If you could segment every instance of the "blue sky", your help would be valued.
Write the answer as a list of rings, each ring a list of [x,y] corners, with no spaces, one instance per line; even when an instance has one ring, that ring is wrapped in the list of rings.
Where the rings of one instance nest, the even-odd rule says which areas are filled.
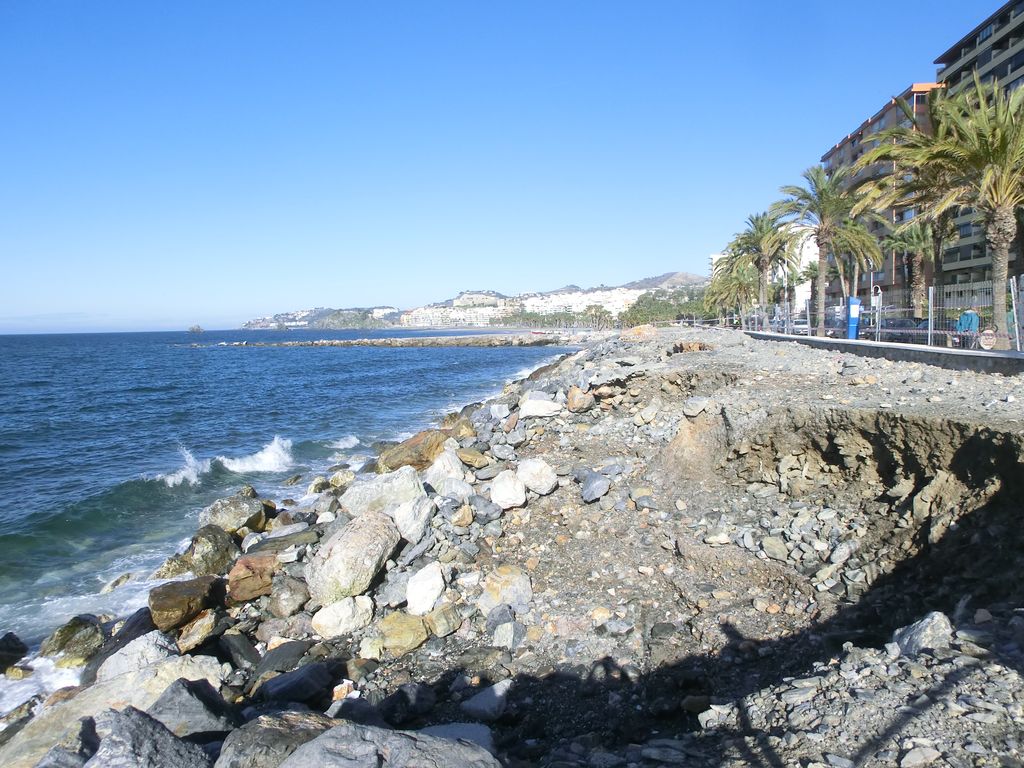
[[[507,293],[623,282],[675,270],[705,273],[709,254],[720,249],[748,214],[763,209],[825,151],[911,82],[934,79],[934,59],[997,7],[998,2],[860,3],[723,1],[713,3],[572,1],[518,2],[92,2],[0,2],[0,265],[0,332],[234,327],[252,316],[313,306],[417,305],[449,298],[462,289],[496,289]]]

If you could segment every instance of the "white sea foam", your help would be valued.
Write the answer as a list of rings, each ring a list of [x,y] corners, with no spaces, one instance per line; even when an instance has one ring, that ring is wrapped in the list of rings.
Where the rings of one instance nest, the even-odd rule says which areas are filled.
[[[219,456],[218,461],[228,470],[236,473],[281,472],[289,470],[294,464],[294,459],[291,452],[293,441],[276,435],[273,440],[259,451],[253,454],[239,458],[232,458]]]
[[[211,459],[197,460],[187,448],[181,446],[180,452],[184,460],[184,466],[175,472],[157,475],[156,479],[161,480],[169,487],[175,487],[185,483],[192,485],[198,484],[200,477],[211,469]]]
[[[79,682],[82,668],[61,669],[56,667],[53,659],[40,657],[23,663],[33,669],[33,674],[21,680],[11,680],[0,676],[0,714],[6,714],[38,693],[47,696],[61,687],[76,686]]]
[[[349,435],[332,442],[331,447],[338,450],[350,450],[359,444],[360,440],[353,435]]]

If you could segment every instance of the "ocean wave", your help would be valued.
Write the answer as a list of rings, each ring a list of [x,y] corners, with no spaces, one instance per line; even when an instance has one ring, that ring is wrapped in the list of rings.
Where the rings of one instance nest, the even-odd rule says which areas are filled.
[[[294,459],[292,453],[292,440],[275,436],[272,441],[256,453],[238,458],[218,456],[217,461],[226,469],[234,473],[283,472],[289,470],[294,464]]]
[[[353,435],[349,435],[332,442],[331,447],[338,450],[348,450],[354,447],[360,443],[359,439]]]
[[[156,479],[161,480],[169,487],[176,487],[184,483],[195,486],[199,481],[201,476],[209,471],[211,467],[211,460],[207,459],[198,460],[186,447],[180,447],[180,452],[184,460],[184,466],[175,472],[157,475]]]

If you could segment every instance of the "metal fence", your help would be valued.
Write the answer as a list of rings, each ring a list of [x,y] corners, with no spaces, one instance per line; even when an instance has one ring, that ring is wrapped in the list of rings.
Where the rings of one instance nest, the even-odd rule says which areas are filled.
[[[1021,351],[1024,337],[1024,310],[1019,299],[1024,282],[1024,276],[1006,282],[1006,332],[997,331],[993,313],[993,288],[992,281],[956,284],[929,288],[923,300],[915,303],[909,289],[886,289],[875,285],[870,296],[862,296],[860,306],[852,311],[858,320],[855,338],[882,342],[907,343],[966,349],[987,349],[1000,348]],[[789,308],[785,305],[777,305],[760,314],[768,330],[801,335],[814,334],[817,324],[813,298],[800,307]],[[825,315],[826,335],[838,338],[851,338],[850,303],[846,297],[826,302]],[[756,327],[759,313],[754,311],[751,326]]]

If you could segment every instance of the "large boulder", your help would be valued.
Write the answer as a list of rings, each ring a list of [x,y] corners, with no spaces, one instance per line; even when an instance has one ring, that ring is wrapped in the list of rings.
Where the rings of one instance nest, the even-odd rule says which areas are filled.
[[[354,768],[411,768],[443,765],[447,768],[500,768],[500,762],[479,745],[464,741],[455,741],[410,731],[394,731],[378,727],[348,722],[344,722],[302,745],[280,764],[280,768],[321,768],[325,766],[350,766]]]
[[[245,555],[237,560],[228,575],[227,584],[227,596],[232,602],[237,604],[247,602],[258,597],[271,594],[274,573],[281,567],[275,554],[259,554],[257,555]]]
[[[172,556],[154,572],[153,579],[173,578],[188,573],[198,576],[207,575],[219,575],[225,573],[241,553],[232,535],[218,525],[206,525],[199,529],[193,537],[186,551]]]
[[[148,606],[139,609],[122,623],[114,636],[107,640],[103,647],[84,667],[81,674],[81,685],[88,685],[95,681],[97,670],[112,656],[138,638],[156,629]]]
[[[202,747],[179,739],[158,721],[133,707],[129,706],[120,711],[109,709],[95,716],[96,732],[100,739],[98,750],[85,764],[85,768],[210,768],[212,762]]]
[[[257,499],[240,496],[235,496],[217,500],[203,510],[200,515],[200,521],[202,525],[214,525],[232,534],[243,527],[255,530],[262,529],[265,522],[265,516],[263,504]]]
[[[72,698],[52,704],[43,710],[6,744],[0,747],[0,764],[6,768],[33,768],[53,745],[79,728],[79,718],[94,717],[107,709],[122,709],[130,705],[141,710],[148,709],[172,682],[180,678],[191,680],[206,679],[213,687],[219,687],[222,675],[221,665],[216,659],[206,656],[186,656],[167,659],[134,672],[126,673],[83,689]]]
[[[525,506],[526,502],[526,486],[513,470],[504,470],[496,476],[492,482],[490,491],[491,501],[503,509]]]
[[[224,742],[215,768],[276,768],[301,745],[317,737],[337,724],[337,720],[316,712],[284,712],[272,715],[262,715],[231,732]]]
[[[364,595],[355,597],[348,597],[324,607],[315,613],[312,619],[312,627],[323,639],[331,639],[349,634],[368,625],[373,620],[374,608],[372,599]]]
[[[22,641],[12,632],[8,632],[0,638],[0,673],[4,672],[8,667],[16,663],[28,653],[28,646]]]
[[[378,512],[366,512],[348,523],[325,541],[306,566],[305,575],[311,596],[321,604],[326,605],[348,597],[361,594],[367,589],[399,542],[400,534],[391,518]]]
[[[427,497],[418,473],[411,467],[402,467],[396,471],[370,478],[361,478],[351,485],[339,499],[341,506],[353,516],[359,516],[368,512],[382,512],[389,508],[416,501]]]
[[[204,576],[188,580],[172,582],[155,587],[149,594],[149,606],[153,622],[158,629],[165,632],[183,625],[195,617],[214,602],[219,580],[212,576]]]
[[[387,473],[408,466],[418,470],[426,469],[443,450],[445,441],[449,438],[448,433],[440,430],[425,430],[409,438],[398,445],[387,448],[381,451],[377,463],[378,472]]]
[[[95,615],[80,615],[71,619],[43,641],[40,650],[40,655],[47,656],[64,655],[57,666],[81,666],[101,649],[107,638],[101,622]]]
[[[521,461],[516,470],[516,475],[528,489],[540,495],[548,495],[558,487],[558,478],[554,469],[541,458],[529,458]]]
[[[96,680],[103,682],[129,672],[135,672],[171,657],[179,655],[177,646],[173,639],[159,631],[155,630],[133,640],[105,660],[96,671]]]
[[[206,680],[192,681],[180,679],[173,682],[146,712],[179,738],[207,739],[217,734],[227,733],[242,723],[235,707],[227,703],[219,693]]]

